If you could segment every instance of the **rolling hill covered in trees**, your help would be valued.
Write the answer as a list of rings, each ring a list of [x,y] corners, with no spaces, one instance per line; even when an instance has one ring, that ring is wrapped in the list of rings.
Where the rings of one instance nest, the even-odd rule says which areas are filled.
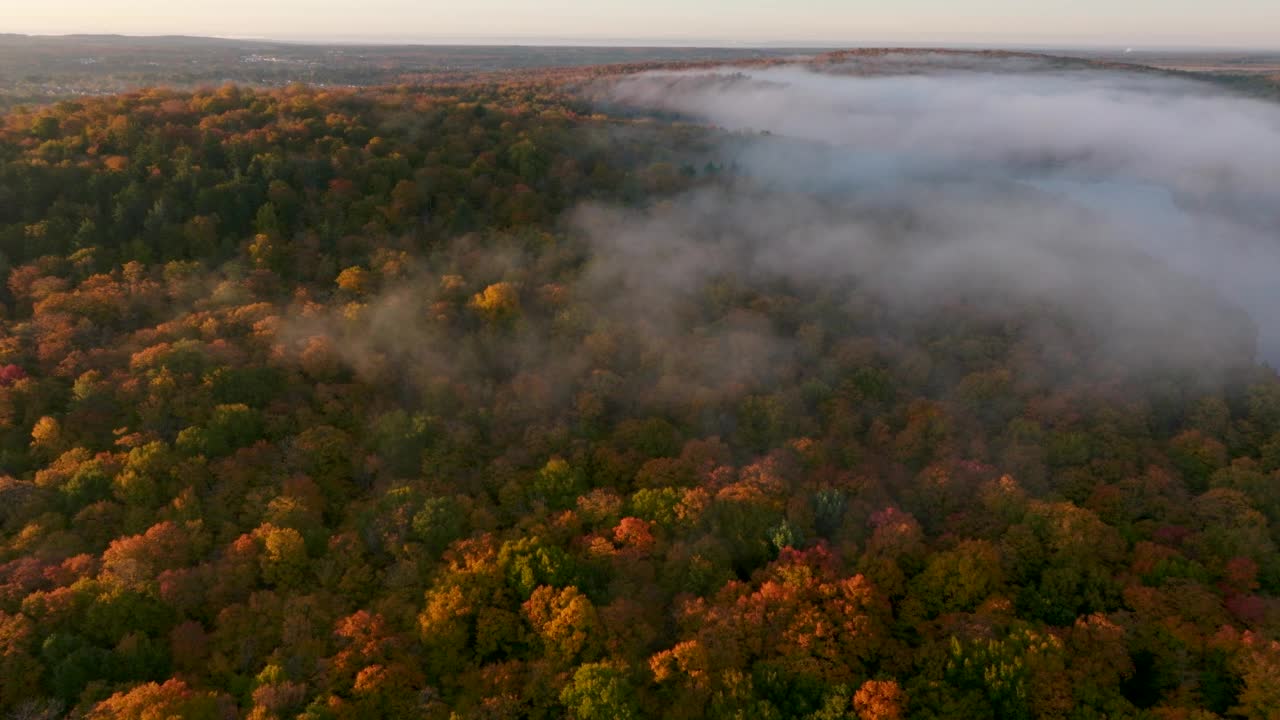
[[[525,75],[423,87],[148,90],[12,111],[0,119],[0,717],[22,718],[779,718],[890,720],[902,718],[1276,718],[1280,690],[1280,377],[1257,357],[1256,330],[1235,305],[1205,290],[1178,294],[1216,330],[1194,353],[1117,354],[1111,333],[1045,295],[1031,301],[986,278],[922,305],[901,300],[891,252],[858,272],[773,272],[772,243],[795,227],[824,238],[853,220],[896,244],[935,220],[895,205],[856,202],[753,173],[760,133],[690,118],[689,105],[638,109],[644,86],[620,95],[595,78]],[[989,181],[1042,217],[1054,217],[1043,192]],[[725,75],[699,81],[762,92],[782,80]],[[1183,314],[1182,333],[1159,332],[1168,348],[1200,341]],[[1144,279],[1149,259],[1106,256]]]

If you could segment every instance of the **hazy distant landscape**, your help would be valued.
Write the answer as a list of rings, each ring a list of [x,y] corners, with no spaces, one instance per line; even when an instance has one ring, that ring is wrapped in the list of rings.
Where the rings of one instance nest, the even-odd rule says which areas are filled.
[[[823,48],[625,47],[311,44],[190,37],[85,36],[39,37],[0,34],[0,107],[127,91],[143,87],[166,86],[190,89],[232,83],[275,88],[298,82],[321,86],[367,86],[460,80],[498,71],[583,67],[624,64],[713,62],[814,55]],[[1050,49],[1049,54],[1075,56],[1212,75],[1225,82],[1238,82],[1244,91],[1280,93],[1280,54],[1191,51],[1176,53],[1150,51],[1104,52],[1093,50]]]
[[[784,49],[657,48],[607,47],[540,47],[325,45],[188,37],[145,38],[114,36],[35,37],[0,34],[0,105],[9,106],[22,102],[46,102],[76,96],[105,94],[153,86],[192,88],[233,83],[275,88],[297,82],[323,86],[371,86],[412,82],[426,76],[457,78],[475,74],[505,70],[666,61],[720,61],[759,57],[779,57],[795,53]]]

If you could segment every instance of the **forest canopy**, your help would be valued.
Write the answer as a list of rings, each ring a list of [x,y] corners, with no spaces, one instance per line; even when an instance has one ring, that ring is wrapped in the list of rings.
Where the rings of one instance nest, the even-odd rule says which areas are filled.
[[[599,77],[594,72],[371,88],[153,89],[13,110],[0,119],[0,715],[16,718],[808,718],[1275,718],[1280,696],[1280,378],[1266,361],[1268,322],[1253,306],[1265,284],[1223,287],[1128,233],[1129,227],[1039,177],[1061,171],[1142,172],[1159,185],[1170,167],[1076,152],[1111,131],[1071,136],[1046,150],[1038,137],[998,160],[925,148],[889,182],[884,157],[850,153],[845,112],[903,104],[913,112],[954,112],[1010,64],[1074,98],[1073,74],[1112,71],[1032,58],[960,54],[925,58],[960,76],[941,97],[912,57],[864,51],[797,68],[757,66]],[[1277,149],[1255,146],[1252,160],[1223,155],[1212,187],[1176,187],[1176,206],[1239,247],[1253,247],[1276,186],[1258,188]],[[750,104],[764,96],[811,104],[818,81],[869,95],[820,94],[830,114],[775,117]],[[1248,279],[1274,276],[1276,247],[1257,245]],[[1070,283],[1025,275],[1039,262],[1059,263]],[[1278,111],[1258,99],[1237,99],[1264,120]]]

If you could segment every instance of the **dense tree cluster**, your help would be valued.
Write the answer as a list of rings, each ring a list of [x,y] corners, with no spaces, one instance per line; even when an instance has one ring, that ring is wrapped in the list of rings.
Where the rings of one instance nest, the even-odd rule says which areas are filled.
[[[0,139],[0,712],[12,717],[163,718],[860,718],[1275,718],[1280,697],[1280,377],[1246,358],[1212,381],[1154,370],[1138,377],[1049,351],[1017,312],[998,323],[961,306],[927,316],[892,316],[862,289],[719,278],[677,303],[666,336],[612,315],[581,279],[592,249],[557,219],[584,199],[638,204],[720,175],[701,159],[704,130],[593,116],[550,88],[524,84],[370,92],[224,89],[192,94],[151,91],[6,115]],[[795,342],[756,364],[760,327]]]

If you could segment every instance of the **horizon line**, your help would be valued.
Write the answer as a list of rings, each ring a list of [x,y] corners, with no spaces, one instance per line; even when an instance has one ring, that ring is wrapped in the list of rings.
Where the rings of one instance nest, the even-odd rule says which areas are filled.
[[[311,36],[220,34],[205,35],[167,32],[147,33],[92,33],[88,32],[38,33],[8,32],[0,35],[33,39],[117,38],[126,39],[181,39],[256,42],[308,46],[460,47],[597,48],[768,50],[830,50],[846,48],[864,49],[905,47],[922,49],[935,48],[1046,50],[1129,50],[1137,52],[1182,51],[1219,51],[1265,53],[1280,52],[1280,47],[1243,44],[1223,44],[1210,41],[1147,41],[1043,39],[976,40],[966,35],[909,40],[812,40],[782,39],[778,40],[713,38],[572,36],[498,35],[452,35],[407,37],[387,35],[353,36]]]

